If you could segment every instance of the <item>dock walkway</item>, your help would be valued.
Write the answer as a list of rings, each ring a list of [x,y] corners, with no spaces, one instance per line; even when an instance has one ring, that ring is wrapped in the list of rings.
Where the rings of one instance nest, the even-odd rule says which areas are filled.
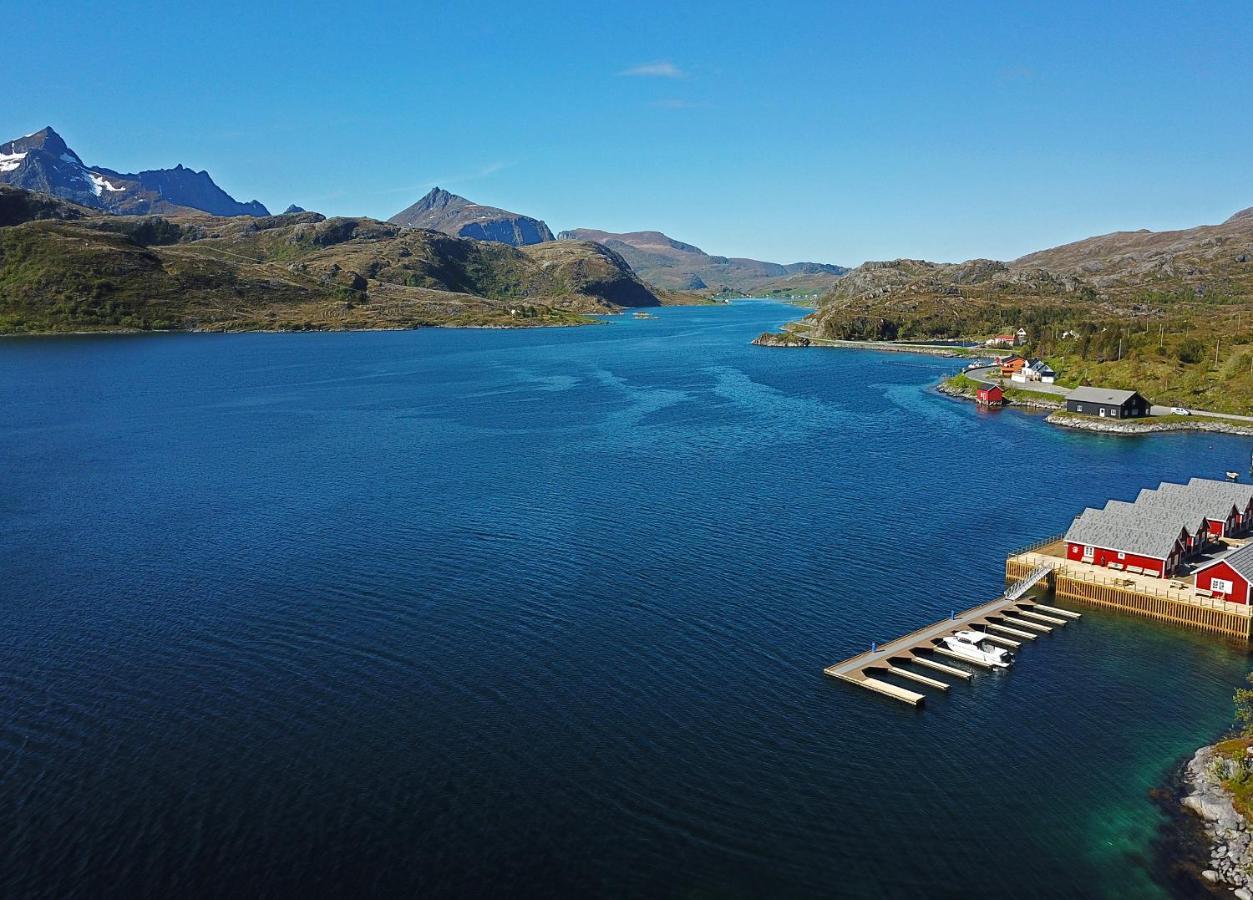
[[[878,675],[896,675],[946,691],[950,685],[933,678],[921,679],[900,666],[905,663],[914,663],[958,677],[969,678],[971,674],[931,659],[930,653],[951,657],[940,644],[942,639],[960,630],[997,631],[1002,634],[1014,634],[1029,641],[1038,635],[1009,627],[1004,623],[1029,624],[1016,616],[1028,616],[1062,623],[1079,618],[1079,614],[1020,599],[1027,591],[1048,576],[1052,569],[1052,561],[1043,563],[1009,588],[1002,596],[915,631],[826,668],[825,674],[914,705],[923,704],[925,695],[881,679]],[[989,634],[989,640],[1018,646],[1015,642]],[[960,662],[979,665],[963,658]],[[1047,629],[1042,625],[1036,624],[1036,628]]]

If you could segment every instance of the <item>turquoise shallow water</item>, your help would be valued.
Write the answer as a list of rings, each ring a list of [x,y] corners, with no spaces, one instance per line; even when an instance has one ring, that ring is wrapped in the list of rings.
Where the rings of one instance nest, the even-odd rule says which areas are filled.
[[[71,338],[0,343],[0,613],[6,638],[0,652],[0,892],[22,896],[312,895],[317,896],[1167,896],[1152,849],[1163,819],[1147,795],[1187,753],[1229,724],[1229,695],[1247,667],[1246,654],[1205,637],[1099,612],[1025,650],[1011,673],[981,677],[916,713],[821,676],[824,665],[998,593],[1006,549],[1062,529],[1077,509],[1169,480],[1245,468],[1249,441],[1210,435],[1124,440],[1058,431],[1020,412],[983,413],[928,389],[955,362],[922,356],[751,348],[751,337],[796,315],[777,303],[745,302],[566,330]]]

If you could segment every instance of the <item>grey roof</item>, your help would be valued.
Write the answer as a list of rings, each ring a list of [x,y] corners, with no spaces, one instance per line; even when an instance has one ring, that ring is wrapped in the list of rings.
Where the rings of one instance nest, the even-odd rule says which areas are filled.
[[[1065,537],[1067,541],[1145,556],[1164,560],[1170,556],[1179,540],[1179,530],[1172,528],[1144,528],[1153,520],[1147,517],[1143,519],[1094,509],[1086,509],[1072,524]]]
[[[1242,503],[1237,502],[1224,492],[1216,492],[1206,485],[1180,485],[1168,482],[1161,484],[1156,492],[1141,493],[1145,503],[1157,505],[1170,505],[1180,509],[1199,512],[1208,518],[1226,521],[1233,508],[1242,513],[1248,498]]]
[[[1066,395],[1066,400],[1104,404],[1121,405],[1138,393],[1134,391],[1107,389],[1091,387],[1077,387]]]
[[[1189,481],[1187,487],[1202,490],[1215,497],[1228,498],[1242,513],[1253,499],[1253,485],[1199,478],[1194,477]]]
[[[1225,555],[1199,567],[1198,570],[1208,568],[1221,562],[1225,562],[1244,578],[1253,582],[1253,543],[1249,543]]]
[[[1206,530],[1206,517],[1201,513],[1190,510],[1176,508],[1166,505],[1155,505],[1137,500],[1135,503],[1111,499],[1104,508],[1105,512],[1133,517],[1154,530],[1172,528],[1177,532],[1184,529],[1190,536]],[[1146,492],[1142,491],[1141,496]]]

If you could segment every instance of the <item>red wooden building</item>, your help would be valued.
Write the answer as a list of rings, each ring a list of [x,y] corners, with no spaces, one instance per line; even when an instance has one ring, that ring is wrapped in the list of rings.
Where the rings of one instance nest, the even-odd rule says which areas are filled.
[[[1217,559],[1198,568],[1196,574],[1196,586],[1198,590],[1211,593],[1214,597],[1241,604],[1248,604],[1250,599],[1250,583],[1253,579],[1253,544],[1247,544],[1224,557]]]
[[[1002,388],[996,385],[980,385],[977,391],[977,403],[986,406],[999,406],[1003,405],[1004,399],[1004,394]]]
[[[1075,519],[1065,537],[1067,559],[1137,574],[1171,577],[1184,560],[1209,552],[1223,552],[1225,537],[1248,532],[1253,525],[1253,486],[1195,478],[1187,485],[1164,483],[1154,490],[1142,490],[1134,502],[1110,501],[1104,509],[1088,509]],[[1198,576],[1198,588],[1216,591],[1216,595],[1244,597],[1237,602],[1249,602],[1248,585],[1235,569],[1220,568],[1223,561],[1238,560],[1234,552],[1204,565],[1201,572],[1213,567],[1217,574],[1205,578],[1218,580],[1217,588],[1203,587]],[[1253,574],[1253,552],[1247,558],[1247,569]]]

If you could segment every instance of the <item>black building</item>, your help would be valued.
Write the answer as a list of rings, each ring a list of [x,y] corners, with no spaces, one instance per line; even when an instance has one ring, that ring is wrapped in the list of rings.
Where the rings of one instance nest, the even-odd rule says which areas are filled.
[[[1066,411],[1098,417],[1120,418],[1135,418],[1149,415],[1150,403],[1136,391],[1103,389],[1091,387],[1077,387],[1066,396]]]

